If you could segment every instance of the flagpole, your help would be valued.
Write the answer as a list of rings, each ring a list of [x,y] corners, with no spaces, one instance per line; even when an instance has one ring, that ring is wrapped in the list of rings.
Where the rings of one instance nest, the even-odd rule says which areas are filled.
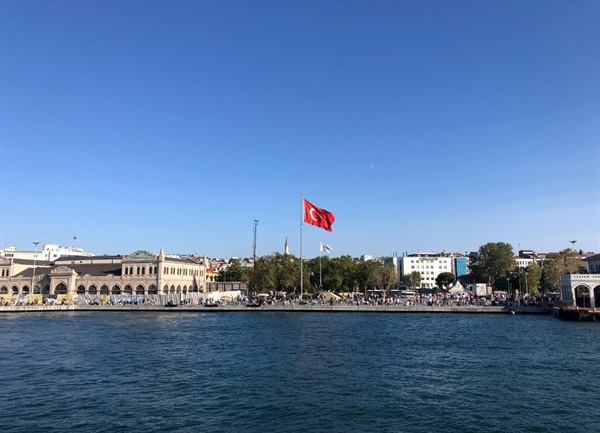
[[[304,206],[303,198],[301,195],[301,214],[300,235],[300,272],[301,270],[300,275],[301,279],[300,284],[300,301],[302,301],[303,295],[303,264],[302,243],[302,230],[303,226]]]
[[[320,245],[319,265],[320,276],[319,285],[319,290],[322,290],[322,254],[323,250],[322,243]]]

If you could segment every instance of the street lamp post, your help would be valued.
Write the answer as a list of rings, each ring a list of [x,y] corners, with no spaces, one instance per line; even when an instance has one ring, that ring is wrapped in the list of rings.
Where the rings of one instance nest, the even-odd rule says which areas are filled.
[[[37,246],[38,246],[40,242],[39,241],[35,241],[33,242],[34,246],[34,261],[33,268],[32,287],[32,294],[36,293],[35,292],[35,288],[36,284],[35,280],[36,268]]]

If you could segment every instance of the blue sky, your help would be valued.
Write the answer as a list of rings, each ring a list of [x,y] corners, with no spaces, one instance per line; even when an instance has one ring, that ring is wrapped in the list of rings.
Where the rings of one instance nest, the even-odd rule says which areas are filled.
[[[488,242],[508,242],[517,250],[557,251],[572,246],[588,251],[600,250],[600,6],[597,1],[324,2],[67,1],[2,1],[0,21],[0,245],[29,249],[37,241],[79,246],[95,254],[127,254],[138,249],[223,257],[252,255],[253,220],[258,218],[257,255],[281,252],[287,236],[292,254],[299,255],[301,196],[336,215],[332,233],[305,224],[302,229],[303,255],[315,258],[321,241],[333,247],[333,255],[384,255],[431,251],[471,251]]]

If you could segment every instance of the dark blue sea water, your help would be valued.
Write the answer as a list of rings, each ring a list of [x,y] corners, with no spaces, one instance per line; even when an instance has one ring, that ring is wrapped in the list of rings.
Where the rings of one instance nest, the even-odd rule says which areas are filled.
[[[273,313],[77,312],[49,314],[0,314],[0,432],[364,432],[600,432],[600,323],[563,322],[548,316],[435,314]]]

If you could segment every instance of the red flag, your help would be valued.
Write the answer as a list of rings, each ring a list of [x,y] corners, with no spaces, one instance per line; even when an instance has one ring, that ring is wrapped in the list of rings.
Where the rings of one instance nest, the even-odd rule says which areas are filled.
[[[324,229],[331,232],[332,230],[332,225],[335,220],[334,214],[328,211],[315,206],[309,202],[305,199],[303,199],[304,205],[304,214],[303,221],[307,223]]]

